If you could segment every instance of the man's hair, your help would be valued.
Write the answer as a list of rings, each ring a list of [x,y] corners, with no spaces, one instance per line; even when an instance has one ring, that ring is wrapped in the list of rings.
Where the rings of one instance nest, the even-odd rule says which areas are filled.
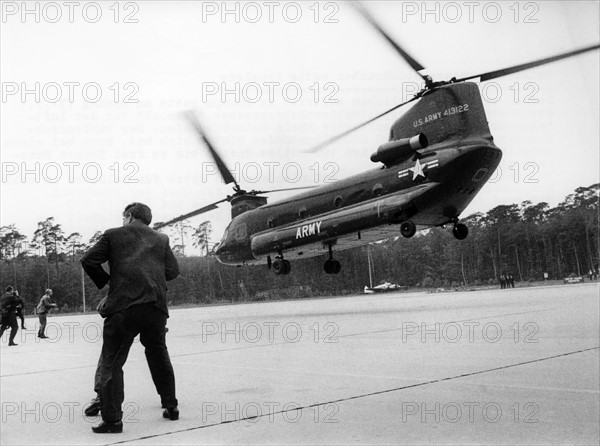
[[[13,287],[11,286],[7,286],[5,290],[7,292],[11,292],[13,291]]]
[[[147,225],[151,224],[152,218],[152,214],[151,210],[146,204],[140,203],[135,202],[128,205],[124,210],[123,215],[130,214],[134,218],[140,220]]]
[[[46,289],[45,292],[45,294],[48,294],[52,292],[52,290],[50,289]]]

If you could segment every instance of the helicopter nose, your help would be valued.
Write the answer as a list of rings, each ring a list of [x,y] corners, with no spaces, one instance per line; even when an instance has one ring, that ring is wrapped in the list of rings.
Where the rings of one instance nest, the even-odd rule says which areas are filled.
[[[228,258],[229,256],[229,250],[225,247],[223,243],[221,243],[216,247],[215,251],[215,255],[220,262],[222,262]]]

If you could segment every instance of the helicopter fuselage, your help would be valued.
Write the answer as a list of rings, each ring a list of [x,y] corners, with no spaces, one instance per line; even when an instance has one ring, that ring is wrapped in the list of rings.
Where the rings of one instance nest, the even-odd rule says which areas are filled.
[[[279,202],[264,205],[241,214],[231,221],[215,254],[222,263],[238,265],[262,263],[269,256],[274,257],[284,255],[288,259],[306,258],[326,254],[331,245],[338,251],[399,235],[397,224],[410,220],[420,229],[443,225],[456,220],[494,172],[500,161],[502,154],[490,139],[471,138],[435,144],[397,165],[386,166],[353,176],[303,193]]]

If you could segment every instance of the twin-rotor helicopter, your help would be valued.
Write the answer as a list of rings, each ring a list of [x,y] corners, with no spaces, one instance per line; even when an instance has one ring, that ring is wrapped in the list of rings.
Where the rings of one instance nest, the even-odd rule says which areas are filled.
[[[217,208],[218,204],[228,201],[231,205],[231,219],[214,253],[220,262],[231,265],[265,264],[277,274],[288,274],[291,269],[290,260],[325,255],[324,269],[327,274],[339,274],[342,265],[334,257],[335,252],[401,235],[410,239],[418,230],[452,224],[454,237],[461,240],[467,237],[468,229],[458,218],[492,175],[501,161],[502,152],[495,144],[489,128],[478,86],[469,80],[477,78],[482,82],[536,67],[600,48],[595,45],[527,63],[449,81],[434,82],[430,77],[422,74],[424,67],[395,42],[364,8],[357,6],[357,10],[393,47],[396,51],[425,82],[425,87],[412,98],[310,149],[314,152],[409,103],[415,102],[391,127],[388,141],[383,144],[369,157],[378,167],[333,183],[312,188],[290,198],[269,204],[264,194],[292,189],[282,189],[271,191],[244,190],[236,181],[193,114],[187,113],[188,119],[210,152],[225,183],[233,185],[233,194],[194,211],[154,226],[158,229]]]

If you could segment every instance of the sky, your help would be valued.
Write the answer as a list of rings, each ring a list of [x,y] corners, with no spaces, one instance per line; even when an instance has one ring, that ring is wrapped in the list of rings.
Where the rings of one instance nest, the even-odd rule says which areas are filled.
[[[120,225],[122,208],[136,200],[152,207],[155,221],[165,221],[225,197],[233,189],[223,184],[208,153],[181,114],[192,109],[243,188],[262,190],[319,185],[374,168],[369,155],[386,141],[391,124],[403,111],[391,114],[313,155],[304,150],[411,97],[420,87],[420,78],[352,7],[343,2],[66,2],[2,2],[0,28],[0,160],[2,164],[0,226],[13,225],[31,239],[38,223],[52,216],[67,234],[78,231],[86,241],[96,232]],[[600,182],[599,103],[599,50],[573,58],[479,84],[492,134],[504,155],[499,169],[463,214],[485,212],[500,204],[547,201],[553,207],[578,187]],[[437,80],[468,76],[557,54],[600,42],[599,3],[570,1],[528,2],[384,2],[365,2],[365,8]],[[229,220],[230,208],[226,202],[218,209],[190,220],[193,227],[211,219],[216,242]],[[284,199],[290,192],[270,194],[269,201]]]

